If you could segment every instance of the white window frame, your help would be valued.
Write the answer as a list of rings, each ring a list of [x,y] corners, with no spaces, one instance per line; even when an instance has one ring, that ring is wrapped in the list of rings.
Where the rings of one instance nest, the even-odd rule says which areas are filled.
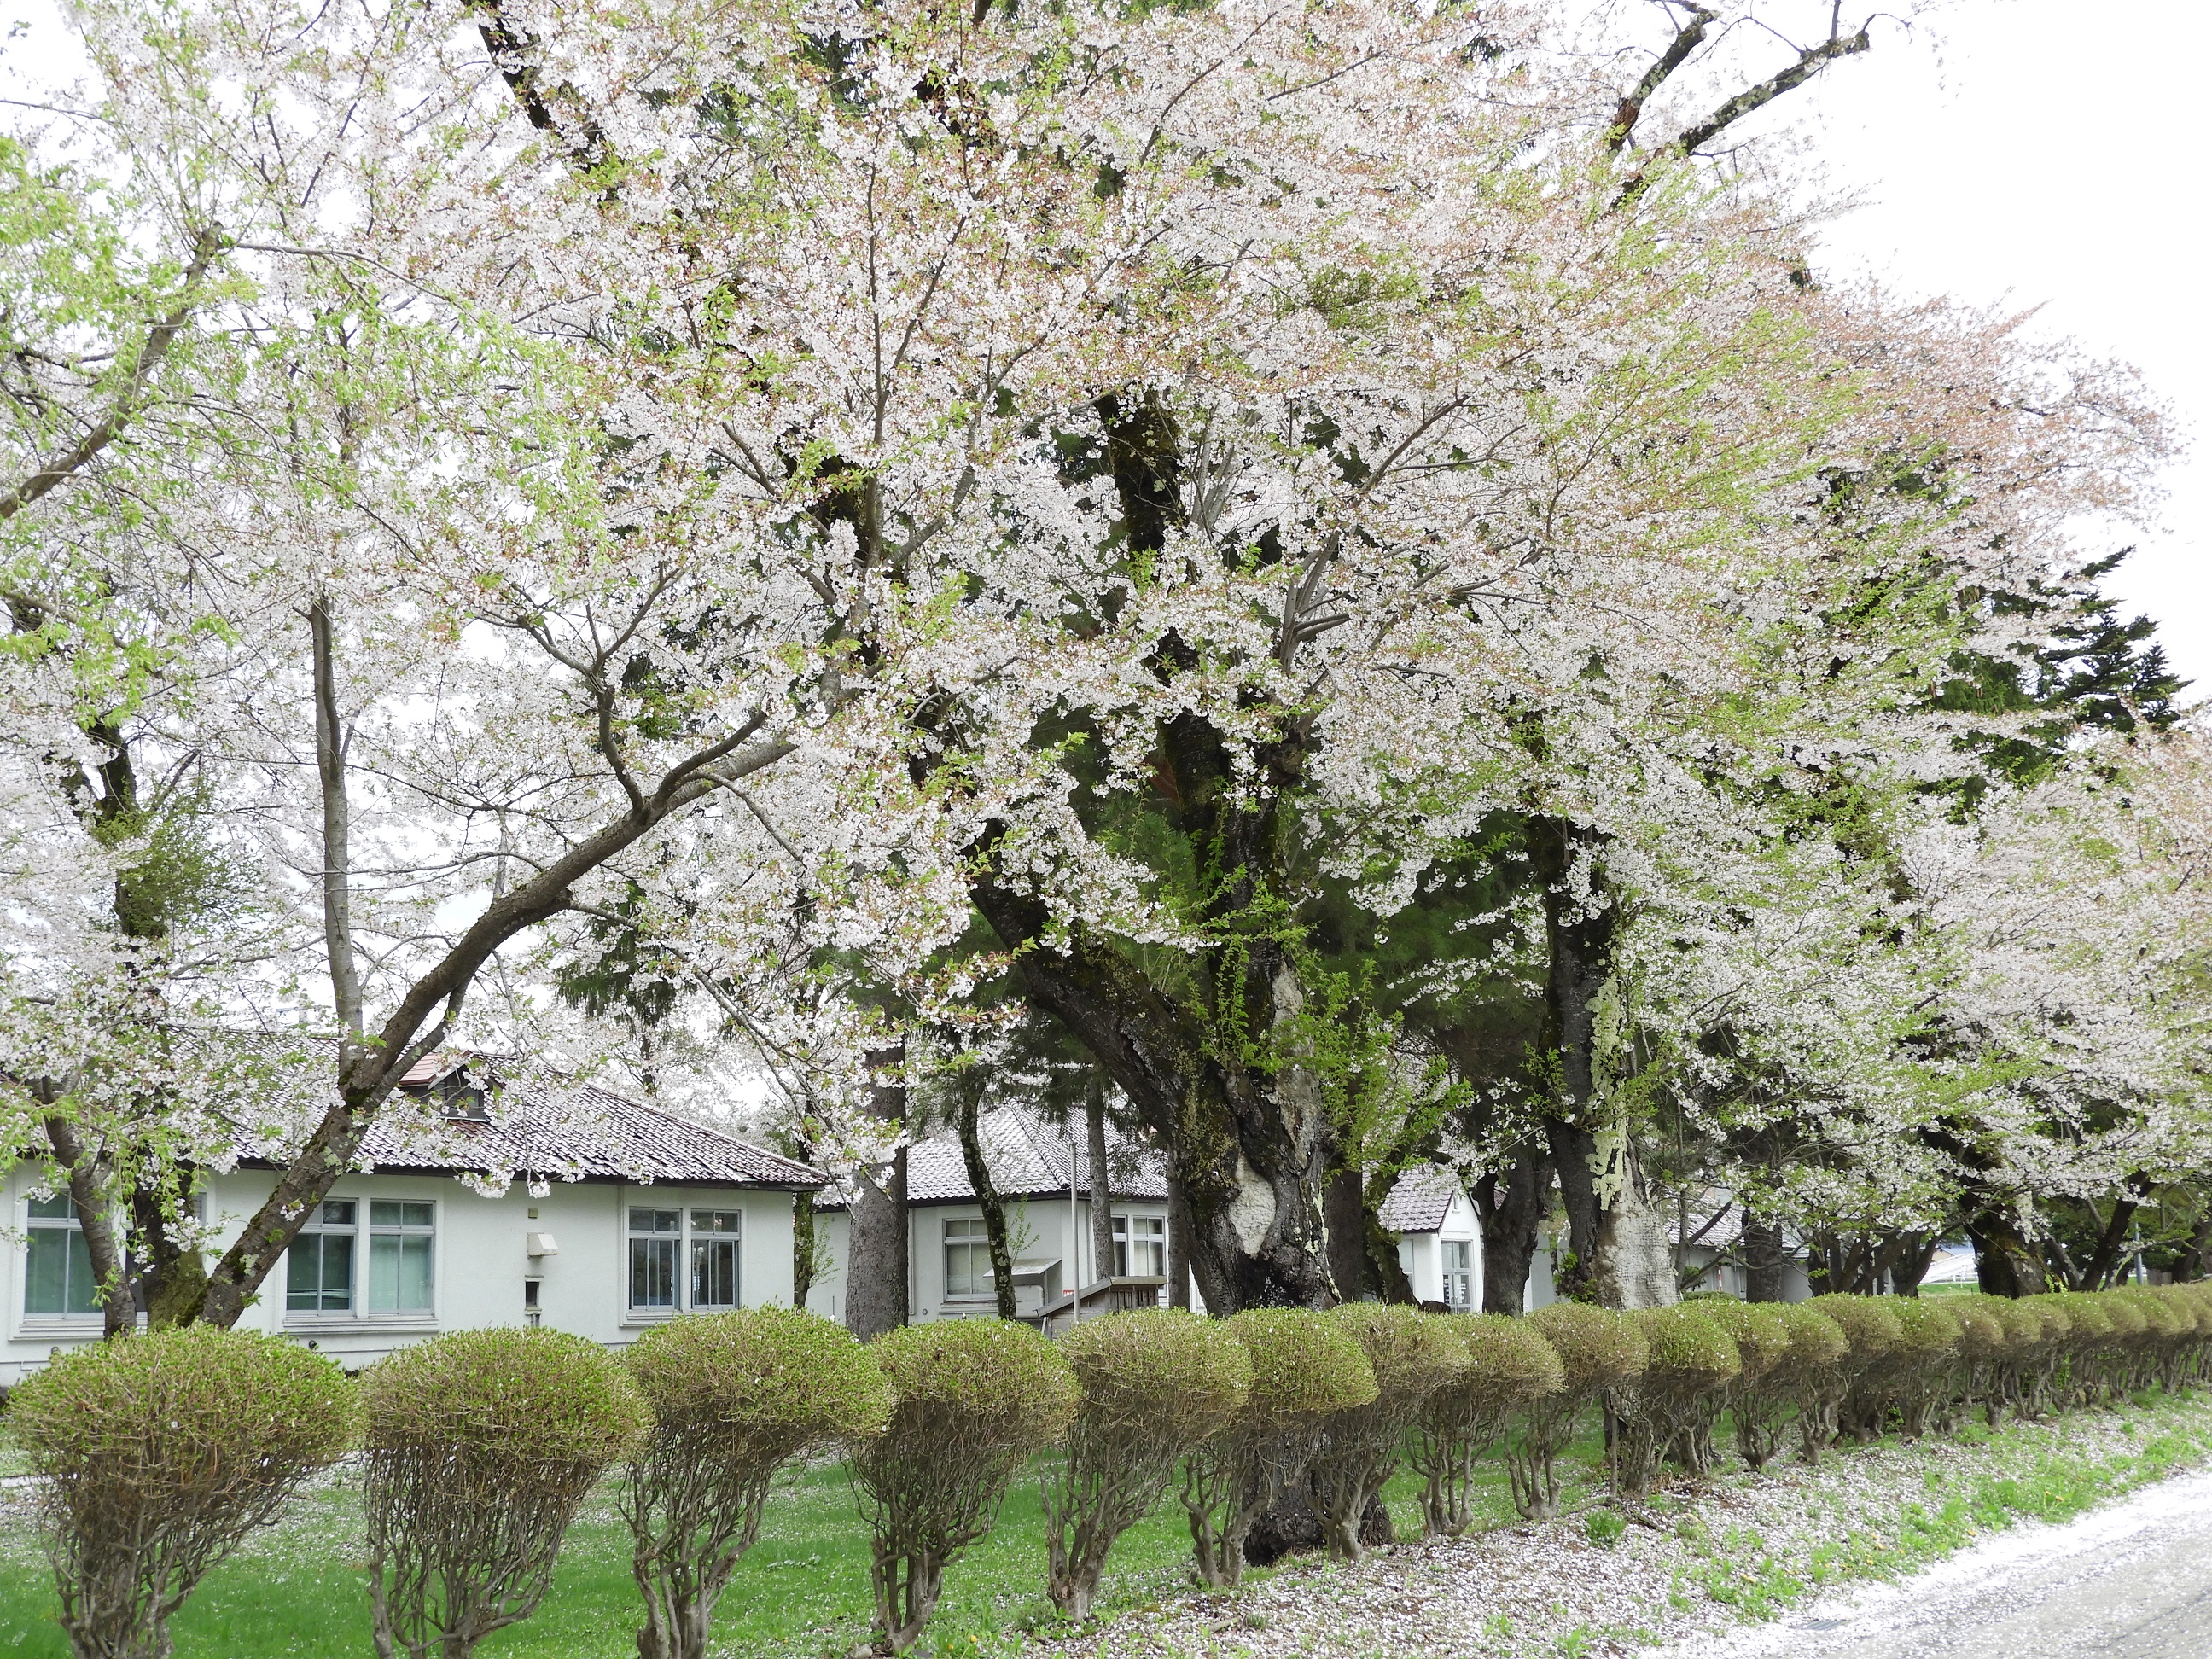
[[[441,1200],[377,1195],[334,1191],[319,1206],[315,1220],[301,1229],[303,1234],[350,1236],[352,1241],[349,1305],[343,1309],[295,1309],[290,1305],[291,1250],[283,1261],[283,1322],[287,1328],[363,1330],[392,1326],[415,1329],[434,1328],[438,1321],[440,1239],[445,1231]],[[376,1237],[426,1238],[429,1241],[428,1307],[420,1309],[377,1309],[370,1307]],[[379,1224],[374,1218],[377,1205],[398,1205],[427,1208],[431,1218],[427,1224],[403,1219]],[[353,1206],[351,1224],[323,1221],[331,1203]]]
[[[1164,1216],[1117,1212],[1112,1218],[1114,1277],[1164,1278],[1166,1274],[1166,1219]],[[1139,1272],[1135,1264],[1136,1253],[1140,1249],[1154,1257],[1157,1264],[1151,1271]],[[1144,1231],[1140,1232],[1135,1224],[1143,1224]]]
[[[1441,1301],[1453,1312],[1472,1311],[1474,1307],[1474,1253],[1473,1239],[1439,1239],[1439,1252]],[[1464,1266],[1455,1266],[1452,1257],[1455,1249],[1463,1253]]]
[[[940,1231],[945,1297],[947,1301],[996,1300],[995,1277],[990,1257],[988,1224],[983,1216],[944,1216]],[[971,1263],[981,1261],[980,1274],[972,1266],[967,1276],[970,1288],[956,1289],[952,1253],[960,1249]],[[957,1238],[951,1230],[957,1225],[964,1230]]]
[[[82,1236],[82,1223],[65,1188],[51,1196],[70,1203],[70,1212],[66,1218],[33,1217],[30,1210],[34,1199],[27,1194],[21,1200],[20,1224],[24,1243],[19,1253],[21,1279],[13,1297],[13,1310],[19,1329],[56,1332],[84,1331],[97,1333],[104,1328],[105,1311],[97,1304],[89,1311],[33,1312],[27,1307],[31,1285],[31,1242],[33,1231]]]
[[[627,1326],[657,1324],[691,1312],[722,1312],[744,1306],[744,1208],[733,1198],[670,1199],[656,1194],[633,1194],[623,1196],[621,1218],[621,1257],[618,1290],[622,1323]],[[636,1302],[636,1243],[663,1240],[672,1246],[671,1302],[662,1304]],[[732,1300],[726,1303],[702,1301],[699,1292],[701,1270],[711,1248],[726,1244],[732,1257]],[[675,1230],[640,1231],[635,1220],[641,1213],[664,1215],[672,1212],[678,1218]],[[701,1217],[727,1216],[736,1220],[735,1228],[724,1231],[702,1226]]]

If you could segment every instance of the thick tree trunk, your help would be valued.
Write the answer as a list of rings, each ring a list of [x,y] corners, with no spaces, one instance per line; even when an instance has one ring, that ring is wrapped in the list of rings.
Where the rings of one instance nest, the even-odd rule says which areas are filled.
[[[1545,1152],[1534,1145],[1524,1145],[1500,1175],[1486,1175],[1475,1183],[1473,1193],[1481,1234],[1483,1255],[1483,1312],[1518,1316],[1525,1306],[1530,1270],[1539,1243],[1539,1231],[1550,1196],[1550,1170]]]
[[[1983,1293],[2014,1298],[2043,1291],[2047,1277],[2039,1253],[2010,1215],[1988,1209],[1970,1222],[1966,1230],[1976,1250],[1978,1282]]]
[[[2077,1289],[2093,1291],[2118,1280],[2130,1226],[2138,1212],[2141,1197],[2148,1194],[2148,1184],[2139,1173],[2131,1176],[2126,1185],[2126,1196],[2116,1199],[2110,1218],[2087,1263],[2084,1265]]]
[[[1111,1181],[1107,1147],[1107,1122],[1103,1082],[1095,1070],[1088,1082],[1085,1097],[1086,1160],[1089,1169],[1094,1281],[1106,1279],[1115,1274],[1115,1261]]]
[[[907,1149],[902,1143],[885,1163],[856,1170],[849,1213],[845,1321],[849,1329],[866,1341],[908,1322],[910,1319]],[[870,1109],[874,1115],[904,1131],[908,1092],[902,1080],[877,1085],[871,1092]],[[903,1067],[903,1046],[870,1055],[871,1064],[882,1070]]]
[[[1650,1200],[1632,1127],[1612,1114],[1601,1024],[1602,996],[1613,975],[1613,945],[1620,918],[1618,900],[1607,890],[1597,860],[1601,842],[1594,831],[1563,819],[1540,815],[1528,819],[1526,838],[1533,870],[1544,886],[1547,943],[1546,1049],[1553,1067],[1553,1110],[1545,1129],[1569,1224],[1570,1258],[1558,1285],[1561,1297],[1622,1308],[1663,1305],[1678,1299],[1663,1222]]]
[[[1191,1306],[1191,1249],[1192,1225],[1186,1188],[1181,1178],[1170,1173],[1167,1180],[1168,1199],[1166,1266],[1168,1282],[1168,1306],[1188,1310]]]
[[[2176,1282],[2192,1282],[2204,1277],[2208,1254],[2212,1254],[2212,1206],[2209,1206],[2191,1231],[2188,1242],[2176,1255],[2173,1274]]]
[[[1061,953],[1046,945],[1049,919],[1042,903],[985,878],[975,889],[977,905],[1010,950],[1018,951],[1024,989],[1081,1041],[1166,1148],[1171,1179],[1180,1182],[1189,1214],[1191,1271],[1209,1311],[1224,1316],[1254,1305],[1326,1306],[1334,1297],[1320,1204],[1326,1169],[1325,1109],[1319,1079],[1295,1061],[1272,1072],[1223,1057],[1201,1012],[1180,1007],[1109,944],[1079,927]],[[1219,998],[1270,1012],[1279,1025],[1302,1012],[1304,993],[1283,954],[1263,939],[1237,955],[1234,982],[1219,987]]]
[[[1385,1303],[1411,1306],[1418,1301],[1401,1261],[1397,1239],[1382,1226],[1381,1212],[1396,1177],[1380,1174],[1364,1183],[1362,1208],[1358,1221],[1364,1248],[1362,1266],[1366,1294]]]
[[[1328,1257],[1338,1297],[1346,1303],[1364,1300],[1371,1292],[1368,1267],[1365,1185],[1361,1170],[1356,1169],[1339,1169],[1331,1174],[1324,1189],[1322,1208],[1328,1238]]]
[[[1747,1206],[1744,1209],[1741,1237],[1746,1277],[1747,1299],[1751,1302],[1777,1303],[1784,1300],[1784,1273],[1786,1260],[1780,1226],[1760,1218]]]
[[[1893,1235],[1886,1240],[1881,1253],[1893,1295],[1917,1297],[1941,1239],[1935,1234],[1915,1233]]]

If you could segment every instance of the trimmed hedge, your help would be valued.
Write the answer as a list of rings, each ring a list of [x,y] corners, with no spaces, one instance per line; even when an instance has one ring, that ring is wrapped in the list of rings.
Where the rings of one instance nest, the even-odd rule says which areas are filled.
[[[1157,1503],[1181,1461],[1231,1424],[1249,1400],[1254,1381],[1253,1357],[1227,1324],[1182,1310],[1154,1310],[1119,1313],[1079,1324],[1060,1340],[1060,1352],[1074,1370],[1080,1395],[1062,1462],[1047,1474],[1043,1495],[1048,1527],[1048,1593],[1061,1613],[1077,1620],[1086,1616],[1115,1540]]]
[[[1337,1307],[1329,1316],[1358,1344],[1372,1367],[1378,1388],[1376,1400],[1335,1412],[1326,1420],[1324,1445],[1311,1464],[1310,1482],[1330,1553],[1356,1560],[1363,1557],[1362,1522],[1370,1504],[1394,1473],[1408,1431],[1431,1396],[1457,1381],[1470,1367],[1471,1357],[1464,1339],[1443,1321],[1402,1305],[1358,1302]]]
[[[1031,1455],[1060,1440],[1075,1414],[1079,1397],[1075,1374],[1055,1345],[1024,1324],[991,1318],[949,1321],[892,1329],[869,1345],[896,1398],[886,1432],[855,1448],[849,1464],[853,1482],[873,1536],[872,1564],[878,1637],[894,1652],[902,1652],[921,1635],[940,1595],[945,1566],[991,1529],[1010,1480]]]
[[[1524,1413],[1522,1436],[1508,1443],[1508,1465],[1516,1510],[1526,1518],[1549,1518],[1558,1513],[1559,1493],[1556,1455],[1572,1437],[1583,1412],[1607,1392],[1639,1378],[1650,1357],[1647,1339],[1633,1320],[1622,1313],[1578,1304],[1560,1303],[1546,1306],[1523,1316],[1553,1347],[1562,1366],[1562,1388],[1532,1401]]]
[[[1252,1383],[1245,1402],[1225,1427],[1186,1460],[1182,1497],[1190,1521],[1197,1575],[1210,1587],[1232,1586],[1242,1577],[1244,1541],[1254,1522],[1291,1484],[1304,1480],[1332,1415],[1371,1404],[1380,1395],[1374,1364],[1341,1322],[1308,1309],[1249,1310],[1223,1322],[1251,1358]]]
[[[197,1324],[85,1346],[58,1356],[8,1395],[4,1427],[42,1480],[35,1502],[44,1542],[56,1574],[61,1625],[78,1653],[165,1659],[170,1646],[167,1624],[205,1574],[252,1531],[273,1521],[301,1481],[343,1454],[355,1432],[354,1390],[335,1364],[291,1342],[258,1334]]]
[[[797,1309],[761,1308],[681,1317],[650,1331],[625,1356],[628,1370],[651,1408],[654,1422],[643,1448],[629,1467],[619,1504],[634,1537],[633,1571],[646,1599],[646,1620],[637,1640],[641,1659],[706,1659],[714,1607],[738,1561],[757,1539],[770,1478],[789,1460],[815,1449],[872,1438],[885,1428],[894,1396],[874,1356],[842,1327]]]
[[[1535,1327],[1526,1320],[1500,1315],[1459,1314],[1443,1316],[1465,1343],[1469,1362],[1462,1372],[1427,1395],[1419,1417],[1410,1459],[1424,1478],[1423,1505],[1426,1528],[1432,1533],[1458,1536],[1472,1523],[1469,1503],[1475,1461],[1504,1431],[1510,1414],[1563,1389],[1565,1373],[1558,1353]]]
[[[619,1360],[597,1342],[563,1332],[510,1328],[450,1333],[398,1351],[362,1376],[370,1607],[380,1652],[407,1653],[413,1659],[465,1659],[486,1636],[532,1615],[547,1591],[560,1546],[584,1498],[605,1470],[638,1448],[650,1423],[649,1409]]]
[[[1615,1485],[1624,1497],[1641,1497],[1650,1489],[1662,1456],[1683,1437],[1709,1431],[1730,1386],[1741,1376],[1743,1368],[1737,1344],[1707,1303],[1686,1302],[1670,1306],[1637,1310],[1629,1316],[1648,1346],[1645,1364],[1636,1377],[1611,1388],[1606,1398],[1617,1424],[1614,1439]]]

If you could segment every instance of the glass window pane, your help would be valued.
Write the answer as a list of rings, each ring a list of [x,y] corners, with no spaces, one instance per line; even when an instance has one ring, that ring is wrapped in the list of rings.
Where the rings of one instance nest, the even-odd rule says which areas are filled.
[[[726,1309],[738,1306],[738,1246],[736,1239],[719,1237],[693,1241],[693,1306],[701,1309]]]
[[[695,1233],[734,1235],[739,1231],[740,1212],[732,1211],[695,1210],[691,1213],[692,1229]]]
[[[61,1236],[66,1239],[68,1254],[68,1282],[65,1311],[71,1314],[95,1314],[101,1310],[95,1294],[97,1286],[87,1242],[81,1230],[72,1230]]]
[[[59,1230],[32,1230],[27,1243],[25,1313],[60,1315],[65,1307],[67,1265],[66,1235]]]
[[[432,1238],[422,1235],[376,1234],[371,1236],[370,1310],[422,1315],[431,1311]]]
[[[356,1206],[355,1200],[325,1200],[321,1208],[321,1224],[325,1226],[350,1228],[356,1224]]]
[[[50,1197],[42,1199],[33,1198],[29,1202],[29,1216],[34,1219],[64,1219],[75,1221],[77,1213],[74,1202],[66,1193],[58,1193]]]
[[[352,1270],[354,1239],[350,1234],[302,1233],[288,1253],[287,1303],[290,1310],[313,1311],[349,1311],[352,1307]]]
[[[406,1227],[428,1229],[434,1225],[434,1206],[428,1201],[411,1201],[401,1204],[401,1224]]]
[[[957,1243],[946,1246],[946,1294],[952,1296],[980,1296],[991,1294],[995,1291],[987,1243]]]
[[[682,1213],[680,1210],[649,1209],[632,1209],[629,1212],[631,1231],[635,1233],[679,1233],[682,1230]]]
[[[426,1235],[416,1235],[400,1238],[399,1291],[398,1310],[404,1312],[428,1314],[432,1309],[433,1257],[433,1239]]]
[[[677,1239],[672,1237],[649,1237],[631,1239],[631,1305],[648,1309],[673,1308],[676,1304]]]

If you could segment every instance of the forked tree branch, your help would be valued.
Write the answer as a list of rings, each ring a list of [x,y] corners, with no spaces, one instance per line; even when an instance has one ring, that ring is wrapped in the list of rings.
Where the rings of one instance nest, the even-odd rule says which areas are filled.
[[[198,305],[199,287],[222,244],[220,232],[211,226],[197,237],[191,258],[185,269],[183,290],[178,303],[150,329],[106,415],[87,430],[76,445],[0,496],[0,522],[4,522],[82,470],[119,436],[139,410],[150,381]]]

